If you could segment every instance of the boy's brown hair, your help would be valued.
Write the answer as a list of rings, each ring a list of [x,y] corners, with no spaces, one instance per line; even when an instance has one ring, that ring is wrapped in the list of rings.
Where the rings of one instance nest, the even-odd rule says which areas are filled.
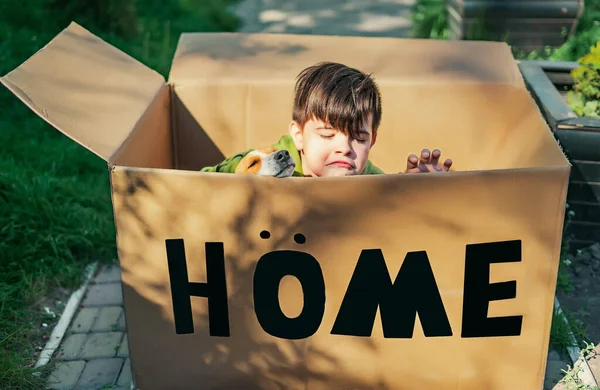
[[[306,122],[313,118],[324,122],[356,139],[360,138],[358,134],[361,127],[366,126],[370,114],[373,115],[372,129],[374,138],[380,123],[382,111],[380,91],[372,76],[355,69],[339,63],[329,62],[322,62],[304,69],[298,76],[295,89],[293,112],[293,119],[303,128]]]

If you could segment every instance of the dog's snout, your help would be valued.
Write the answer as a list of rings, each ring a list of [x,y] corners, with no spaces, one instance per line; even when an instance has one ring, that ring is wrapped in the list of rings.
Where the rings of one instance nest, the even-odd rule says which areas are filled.
[[[289,156],[289,152],[286,150],[280,150],[276,152],[275,157],[276,160],[281,160]]]

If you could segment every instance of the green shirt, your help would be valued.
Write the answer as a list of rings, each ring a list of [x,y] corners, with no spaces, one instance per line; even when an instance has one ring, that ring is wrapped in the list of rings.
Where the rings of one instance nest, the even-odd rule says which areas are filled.
[[[296,166],[292,176],[304,176],[302,169],[301,157],[290,135],[283,135],[280,139],[277,144],[271,145],[278,150],[287,150],[295,161]],[[255,149],[250,149],[229,157],[217,165],[204,167],[199,171],[206,172],[234,173],[239,161],[250,152]],[[366,164],[361,174],[361,175],[374,174],[383,174],[384,172],[375,166],[368,160]]]

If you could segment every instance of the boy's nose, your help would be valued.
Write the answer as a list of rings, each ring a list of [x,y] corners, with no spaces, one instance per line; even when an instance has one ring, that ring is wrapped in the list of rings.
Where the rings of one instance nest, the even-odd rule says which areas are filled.
[[[288,156],[289,156],[289,152],[286,150],[280,150],[276,152],[274,158],[277,160],[281,160]]]
[[[342,140],[337,147],[339,152],[346,154],[350,153],[352,150],[352,148],[349,140],[345,139],[347,140]]]

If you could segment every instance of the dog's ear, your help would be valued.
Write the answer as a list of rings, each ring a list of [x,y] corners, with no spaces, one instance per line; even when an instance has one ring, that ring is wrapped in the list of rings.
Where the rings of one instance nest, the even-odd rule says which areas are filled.
[[[239,162],[234,173],[239,174],[256,174],[260,171],[262,163],[262,157],[258,154],[253,153],[249,153],[243,158]]]

